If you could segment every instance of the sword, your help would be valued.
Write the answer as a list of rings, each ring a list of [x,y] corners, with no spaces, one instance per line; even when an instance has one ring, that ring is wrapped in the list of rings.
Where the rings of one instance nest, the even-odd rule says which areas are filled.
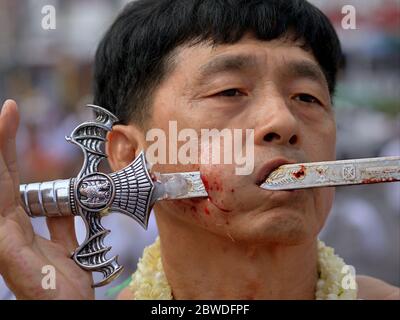
[[[282,165],[271,173],[260,187],[267,190],[288,190],[310,188],[368,184],[400,181],[400,157],[396,156],[392,157],[386,157],[344,160],[296,164]]]
[[[149,165],[143,151],[126,168],[109,174],[98,172],[98,165],[106,156],[104,149],[107,134],[118,120],[111,112],[99,106],[86,105],[94,110],[97,119],[79,124],[66,140],[79,146],[84,156],[82,168],[76,177],[68,179],[20,185],[20,195],[23,208],[31,218],[40,217],[80,216],[86,225],[86,238],[72,254],[72,258],[81,268],[93,272],[101,272],[104,278],[92,287],[106,285],[120,275],[124,268],[118,263],[118,255],[107,259],[106,254],[112,248],[104,245],[104,238],[111,232],[102,226],[100,219],[110,211],[122,213],[132,218],[147,230],[151,209],[156,201],[163,200],[207,197],[208,193],[201,179],[200,172],[158,173],[151,174]],[[399,181],[400,156],[391,158],[371,159],[285,165],[272,172],[261,188],[269,190],[283,190],[348,184]]]
[[[112,248],[104,245],[104,238],[111,232],[103,227],[101,223],[102,217],[110,211],[122,213],[136,220],[143,228],[147,229],[149,217],[152,207],[157,200],[180,199],[208,196],[201,179],[200,172],[193,172],[158,174],[150,174],[150,168],[143,151],[138,155],[134,161],[122,170],[108,174],[98,172],[98,164],[107,157],[104,150],[107,132],[111,131],[113,126],[118,120],[112,113],[101,107],[94,105],[86,105],[94,110],[96,116],[95,120],[82,123],[72,131],[70,136],[66,140],[80,147],[84,156],[82,167],[77,176],[69,179],[26,184],[20,185],[20,195],[23,208],[31,218],[42,217],[79,216],[83,219],[86,229],[86,238],[72,254],[72,258],[81,268],[93,272],[99,272],[103,273],[103,279],[92,287],[98,287],[108,284],[122,273],[123,268],[118,262],[118,255],[107,259],[106,254]]]

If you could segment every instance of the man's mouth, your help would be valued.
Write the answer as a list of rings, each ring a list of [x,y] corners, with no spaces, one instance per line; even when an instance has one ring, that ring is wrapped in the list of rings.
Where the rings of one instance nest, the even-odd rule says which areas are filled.
[[[284,158],[277,158],[272,160],[271,160],[264,164],[259,171],[257,175],[257,178],[256,183],[259,187],[264,182],[273,171],[283,165],[288,164],[292,164],[296,163],[296,161],[292,161]]]

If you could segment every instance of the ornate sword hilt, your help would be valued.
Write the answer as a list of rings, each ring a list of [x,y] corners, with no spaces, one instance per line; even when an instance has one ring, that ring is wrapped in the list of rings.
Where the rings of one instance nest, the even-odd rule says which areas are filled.
[[[104,245],[104,239],[110,230],[105,230],[101,223],[102,216],[109,210],[123,213],[136,220],[143,228],[147,229],[150,212],[153,205],[160,195],[155,188],[156,183],[150,176],[143,151],[128,167],[110,174],[98,172],[98,165],[106,156],[104,149],[107,134],[118,120],[111,112],[101,107],[93,105],[86,105],[94,110],[97,118],[93,121],[85,122],[75,128],[67,140],[79,146],[84,154],[84,163],[77,177],[69,179],[20,185],[20,192],[22,205],[29,216],[34,217],[46,216],[51,217],[77,215],[84,220],[87,231],[85,241],[75,250],[72,257],[79,266],[88,271],[99,272],[103,273],[103,280],[93,285],[95,287],[105,285],[114,279],[124,270],[117,260],[118,256],[107,259],[106,254],[111,248]]]

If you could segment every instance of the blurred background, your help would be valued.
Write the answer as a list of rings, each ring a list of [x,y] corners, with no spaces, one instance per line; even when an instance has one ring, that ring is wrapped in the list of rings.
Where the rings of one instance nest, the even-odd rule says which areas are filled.
[[[92,102],[91,87],[93,58],[99,39],[128,0],[0,0],[0,101],[13,97],[19,105],[21,113],[21,123],[17,141],[21,179],[24,183],[72,177],[76,174],[81,165],[81,150],[63,140],[78,123],[91,118],[91,113],[81,106]],[[335,104],[338,128],[337,159],[342,159],[400,155],[400,0],[313,0],[312,2],[328,15],[338,32],[345,53],[346,67],[340,77]],[[334,247],[347,263],[356,267],[358,273],[377,277],[400,287],[400,183],[371,185],[338,188],[335,203],[327,224],[320,236],[327,244]],[[107,289],[128,278],[134,270],[144,247],[153,242],[157,234],[155,223],[151,218],[149,230],[145,232],[133,220],[121,215],[112,215],[113,219],[106,218],[104,224],[113,231],[107,242],[113,246],[112,253],[120,255],[120,263],[125,266],[125,273],[111,285],[97,290],[96,295],[98,299],[110,299],[106,294]],[[42,7],[52,5],[56,10],[56,29],[47,30],[42,29]],[[342,7],[350,4],[356,9],[356,29],[345,29],[342,25]],[[6,288],[0,276],[0,299],[13,299],[13,294]],[[44,220],[37,219],[33,221],[36,231],[48,237]],[[85,231],[80,219],[76,219],[79,239],[84,240]]]

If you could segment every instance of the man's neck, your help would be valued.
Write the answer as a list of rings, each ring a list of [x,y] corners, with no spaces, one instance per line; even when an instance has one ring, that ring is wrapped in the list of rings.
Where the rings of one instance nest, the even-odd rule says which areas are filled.
[[[216,235],[197,227],[190,227],[162,219],[157,219],[160,233],[163,267],[175,299],[314,299],[317,279],[317,252],[316,241],[294,246],[267,245],[235,242],[233,238]]]

